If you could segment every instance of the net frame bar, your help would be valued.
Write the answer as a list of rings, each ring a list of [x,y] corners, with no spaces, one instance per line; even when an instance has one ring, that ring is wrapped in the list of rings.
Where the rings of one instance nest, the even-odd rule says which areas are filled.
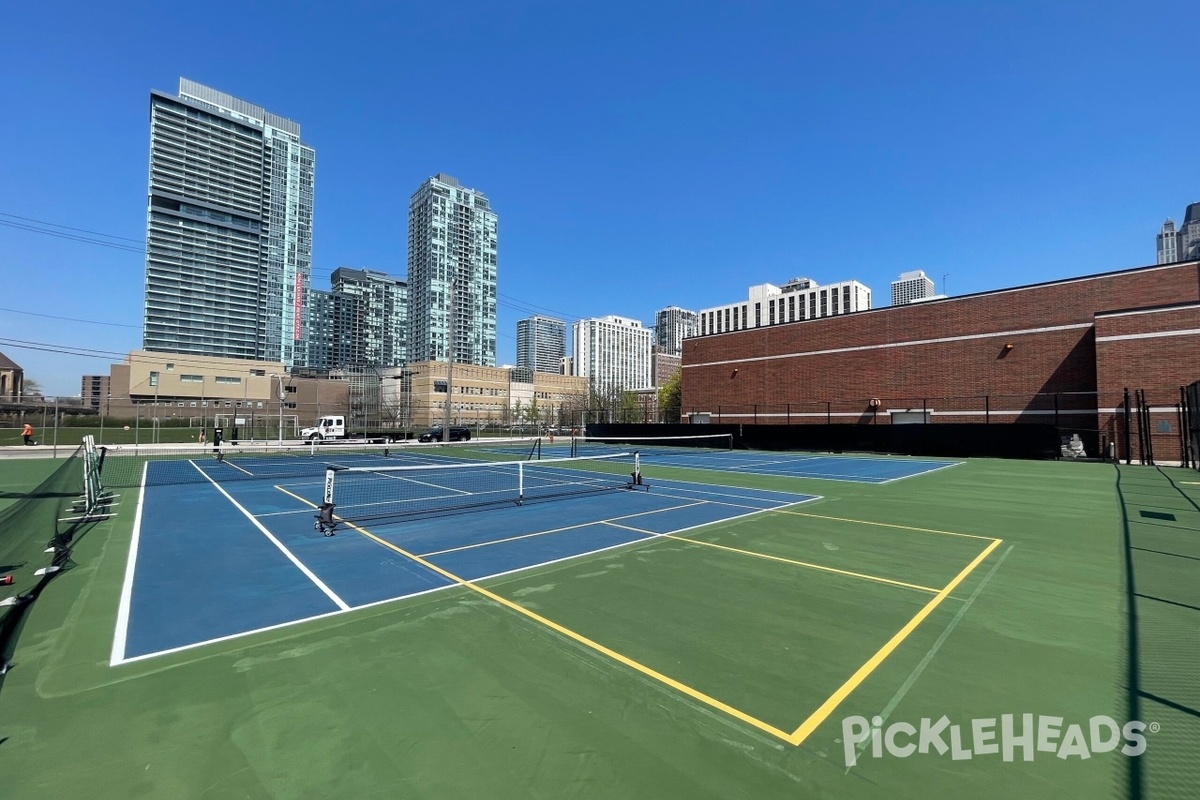
[[[455,470],[462,473],[484,470],[511,469],[515,464],[517,475],[516,496],[446,507],[436,510],[446,513],[480,506],[500,504],[511,500],[522,506],[527,498],[525,474],[528,468],[539,472],[559,463],[567,466],[632,458],[633,468],[625,484],[614,483],[604,486],[557,493],[555,497],[575,495],[604,490],[643,486],[639,455],[636,451],[580,457],[566,457],[525,461],[367,467],[344,466],[332,464],[327,466],[322,497],[322,507],[336,508],[338,474],[370,474],[391,476]],[[435,512],[418,510],[406,513],[395,511],[372,516],[349,517],[349,521],[377,518],[401,517]],[[338,521],[348,521],[339,517]]]
[[[676,449],[680,452],[686,452],[690,449],[732,451],[734,447],[734,433],[713,433],[707,434],[661,436],[576,436],[571,439],[571,457],[587,457],[586,448],[590,444],[618,447],[627,446],[637,448],[638,451],[648,448],[660,448],[664,451]],[[715,446],[705,446],[700,443],[705,440],[713,441]]]

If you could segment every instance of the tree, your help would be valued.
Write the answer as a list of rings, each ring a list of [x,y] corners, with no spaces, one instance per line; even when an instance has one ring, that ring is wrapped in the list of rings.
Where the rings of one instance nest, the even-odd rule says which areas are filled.
[[[43,390],[40,383],[32,379],[26,378],[23,382],[23,389],[22,391],[23,397],[28,398],[43,397]]]
[[[666,422],[679,422],[681,418],[682,406],[682,369],[677,369],[671,377],[659,388],[658,397],[658,406],[662,420]]]

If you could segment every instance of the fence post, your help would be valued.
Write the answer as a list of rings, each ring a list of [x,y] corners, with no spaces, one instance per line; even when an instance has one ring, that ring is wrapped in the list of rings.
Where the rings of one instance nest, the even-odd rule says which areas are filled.
[[[1054,397],[1054,423],[1057,431],[1060,425],[1059,414],[1060,410],[1059,405],[1060,392],[1055,392]]]
[[[758,405],[757,403],[753,405],[753,416],[754,424],[758,423],[757,415],[758,417]]]
[[[827,425],[831,425],[831,402],[827,400],[826,406],[827,404]]]
[[[786,424],[790,426],[790,402],[786,406]]]
[[[985,395],[985,424],[990,424],[990,395]]]
[[[1131,435],[1131,420],[1130,397],[1128,386],[1123,389],[1123,415],[1124,429],[1123,434],[1126,464],[1131,465],[1132,450]]]

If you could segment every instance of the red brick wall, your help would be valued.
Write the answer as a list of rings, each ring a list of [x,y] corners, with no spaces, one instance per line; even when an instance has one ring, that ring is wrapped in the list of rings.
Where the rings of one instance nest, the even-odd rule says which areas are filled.
[[[1124,459],[1124,437],[1123,390],[1144,389],[1150,412],[1153,453],[1157,464],[1180,460],[1179,420],[1176,406],[1180,400],[1179,388],[1200,379],[1200,305],[1190,305],[1174,309],[1097,316],[1095,323],[1097,376],[1100,429],[1118,442],[1118,455]],[[1133,458],[1138,458],[1137,419],[1131,417]],[[1111,337],[1144,335],[1148,333],[1173,333],[1177,335],[1117,339]],[[1164,422],[1168,430],[1158,430]]]
[[[1200,263],[1143,269],[985,294],[685,340],[683,359],[683,411],[720,412],[726,422],[787,422],[824,421],[824,411],[839,415],[836,421],[872,421],[870,398],[880,399],[880,409],[930,406],[935,421],[980,421],[986,402],[1000,420],[1012,420],[1014,412],[1037,421],[1051,421],[1055,398],[1044,393],[1094,393],[1097,389],[1094,317],[1098,311],[1200,301]],[[1096,428],[1095,396],[1060,395],[1060,416],[1068,409],[1087,411],[1070,424]],[[890,419],[881,412],[878,423]]]

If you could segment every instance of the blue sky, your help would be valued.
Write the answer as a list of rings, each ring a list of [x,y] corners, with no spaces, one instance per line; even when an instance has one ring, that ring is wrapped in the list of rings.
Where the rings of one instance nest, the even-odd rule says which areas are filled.
[[[516,320],[535,312],[571,319],[616,313],[652,324],[654,310],[671,304],[696,309],[742,299],[749,285],[807,275],[820,283],[855,278],[870,286],[879,307],[898,272],[922,268],[952,295],[1153,263],[1157,228],[1200,197],[1193,151],[1200,113],[1190,94],[1197,68],[1187,21],[1195,9],[1185,4],[883,3],[465,2],[453,3],[22,3],[6,8],[0,67],[0,223],[21,217],[107,234],[135,250],[144,239],[149,90],[175,91],[183,75],[295,119],[317,153],[313,286],[324,289],[337,265],[405,274],[407,198],[426,177],[442,171],[487,194],[499,216],[499,362],[514,361]],[[0,348],[51,394],[77,395],[81,373],[104,373],[115,360],[16,347],[14,341],[118,354],[139,347],[145,260],[140,254],[0,226]]]

